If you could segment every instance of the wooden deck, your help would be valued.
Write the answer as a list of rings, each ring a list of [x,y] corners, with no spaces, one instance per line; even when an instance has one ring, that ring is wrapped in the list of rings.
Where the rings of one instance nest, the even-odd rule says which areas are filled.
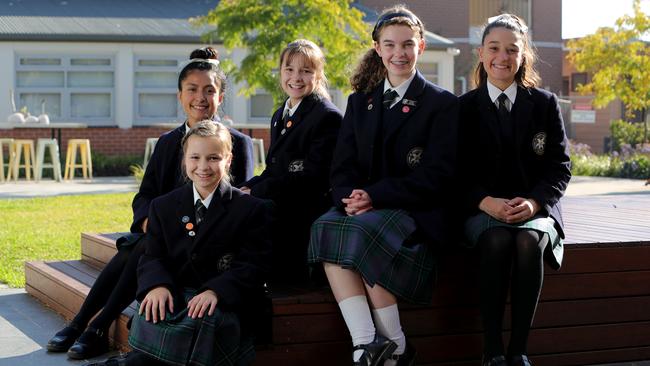
[[[577,365],[650,359],[650,195],[614,195],[602,196],[568,197],[563,202],[567,235],[564,266],[560,271],[547,270],[539,306],[531,334],[529,351],[536,365]],[[471,252],[457,250],[440,259],[439,283],[431,306],[423,307],[405,304],[400,307],[404,330],[418,349],[418,365],[477,365],[480,357],[482,343],[476,284],[476,256]],[[256,365],[348,365],[350,351],[349,336],[329,289],[275,289],[273,296],[273,327],[271,344],[259,347]],[[114,251],[114,235],[100,235],[84,234],[82,241],[82,260],[50,263],[36,262],[26,264],[27,290],[68,318],[77,311],[102,266]],[[133,309],[127,309],[114,328],[114,336],[118,343],[126,341],[125,321]],[[510,324],[506,321],[506,338]]]

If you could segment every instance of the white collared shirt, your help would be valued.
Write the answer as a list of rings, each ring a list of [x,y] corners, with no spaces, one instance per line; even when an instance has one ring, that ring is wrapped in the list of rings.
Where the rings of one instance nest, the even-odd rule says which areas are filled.
[[[504,90],[502,91],[488,80],[487,83],[487,87],[490,98],[497,108],[498,110],[499,105],[498,98],[503,92],[508,98],[505,104],[509,112],[511,110],[512,106],[515,102],[517,94],[517,84],[518,83],[514,82]]]
[[[398,96],[390,106],[391,109],[395,105],[402,100],[411,83],[414,78],[416,73],[414,73],[411,77],[406,80],[399,85],[395,87],[392,86],[387,78],[385,79],[384,84],[384,88],[383,92],[385,93],[388,89],[392,89],[397,92]]]
[[[193,205],[195,205],[197,200],[201,200],[202,204],[206,207],[206,210],[208,208],[211,202],[215,192],[218,187],[218,185],[205,199],[201,199],[201,197],[193,183],[193,192],[194,198]]]
[[[290,99],[287,99],[287,101],[285,103],[284,109],[282,115],[283,117],[287,111],[288,109],[288,116],[293,116],[293,115],[301,103],[302,102],[302,98],[295,106],[291,107],[289,107]]]

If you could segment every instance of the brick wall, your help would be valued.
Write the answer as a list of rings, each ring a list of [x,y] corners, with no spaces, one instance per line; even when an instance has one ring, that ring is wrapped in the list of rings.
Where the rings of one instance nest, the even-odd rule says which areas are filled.
[[[98,153],[115,156],[124,155],[135,155],[144,154],[146,139],[152,137],[157,137],[169,130],[168,128],[154,127],[135,127],[128,129],[122,129],[115,127],[91,127],[87,128],[61,128],[61,144],[62,154],[65,154],[65,150],[69,139],[78,138],[86,138],[91,140],[91,148],[94,153]],[[33,139],[51,137],[51,128],[28,128],[0,129],[0,138]],[[270,142],[270,135],[268,129],[242,129],[241,131],[254,137],[264,139],[264,145],[267,150]]]

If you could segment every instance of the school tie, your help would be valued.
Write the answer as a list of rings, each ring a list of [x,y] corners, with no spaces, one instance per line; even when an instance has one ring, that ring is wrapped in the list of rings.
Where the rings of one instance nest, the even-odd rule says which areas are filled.
[[[498,117],[500,124],[503,136],[507,138],[507,139],[511,139],[513,135],[513,126],[510,113],[506,105],[506,101],[509,99],[505,93],[501,93],[497,99],[499,103],[498,110]]]
[[[287,124],[289,120],[289,109],[285,109],[283,114],[281,122],[282,122],[282,126],[281,135],[284,135],[286,132],[287,128],[291,127],[289,126],[287,126]]]
[[[197,199],[195,206],[195,214],[197,225],[199,225],[203,220],[207,211],[207,209],[203,204],[200,199]]]
[[[399,95],[396,91],[392,89],[388,89],[383,95],[383,100],[382,104],[385,109],[390,109],[391,106],[395,100]]]

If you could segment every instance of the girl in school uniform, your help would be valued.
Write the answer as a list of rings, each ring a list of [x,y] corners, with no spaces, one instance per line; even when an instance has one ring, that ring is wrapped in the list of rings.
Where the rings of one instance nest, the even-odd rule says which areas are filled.
[[[402,331],[397,304],[397,298],[416,303],[429,303],[432,296],[434,271],[433,244],[444,242],[446,201],[454,172],[456,144],[457,98],[427,81],[415,68],[425,46],[423,23],[411,12],[401,5],[382,12],[373,30],[374,48],[366,53],[352,79],[353,93],[349,98],[332,163],[331,180],[335,207],[313,223],[309,252],[309,262],[322,262],[329,282],[352,338],[353,350],[352,360],[355,365],[414,365],[415,350]]]
[[[232,144],[229,132],[222,124],[207,120],[195,125],[183,138],[183,169],[189,180],[187,184],[153,200],[151,204],[147,234],[144,239],[146,250],[139,263],[137,298],[140,303],[129,334],[129,343],[135,351],[125,356],[111,359],[98,365],[249,365],[254,357],[251,329],[252,316],[261,309],[271,247],[268,237],[268,221],[267,205],[264,201],[243,193],[230,185],[228,175]]]
[[[342,118],[341,112],[331,103],[324,72],[325,58],[319,47],[311,41],[299,39],[287,45],[280,55],[280,85],[288,97],[282,106],[275,111],[271,120],[271,142],[266,159],[266,168],[262,173],[243,184],[242,190],[260,198],[271,199],[275,204],[276,221],[273,226],[273,259],[272,280],[284,282],[304,282],[307,278],[306,260],[310,226],[316,218],[326,212],[331,205],[329,193],[329,174],[333,152]]]
[[[475,78],[478,87],[460,98],[461,108],[459,139],[459,164],[465,189],[460,195],[466,199],[465,233],[470,244],[480,251],[480,305],[484,328],[484,366],[531,366],[526,353],[527,340],[542,286],[544,259],[555,269],[559,268],[562,258],[562,239],[564,235],[560,202],[571,176],[567,142],[557,97],[552,93],[537,88],[539,78],[534,68],[535,56],[524,21],[515,15],[503,14],[487,24],[483,32]],[[509,346],[506,354],[502,338],[502,325],[508,288],[511,288],[512,329]]]
[[[136,270],[139,259],[144,250],[144,246],[139,244],[142,233],[146,231],[149,206],[152,200],[184,184],[180,169],[181,153],[181,140],[187,131],[199,121],[205,119],[216,119],[217,110],[223,99],[226,78],[223,72],[218,66],[217,51],[210,47],[194,50],[180,72],[178,80],[178,98],[187,118],[181,126],[161,136],[147,168],[138,192],[133,201],[133,222],[131,226],[131,235],[118,239],[118,252],[102,271],[92,287],[81,308],[70,324],[56,334],[46,345],[49,352],[66,352],[71,359],[85,359],[95,357],[108,351],[108,330],[111,324],[119,315],[135,298],[136,284]],[[252,142],[249,137],[231,129],[234,155],[231,171],[234,176],[234,183],[240,183],[253,176]],[[99,314],[91,321],[92,316]]]

